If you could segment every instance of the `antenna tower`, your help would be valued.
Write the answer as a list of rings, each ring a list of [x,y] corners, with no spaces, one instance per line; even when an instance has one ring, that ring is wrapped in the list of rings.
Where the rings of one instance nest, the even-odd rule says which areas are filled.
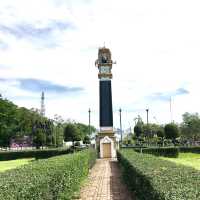
[[[41,99],[41,107],[40,114],[43,116],[45,116],[45,106],[44,101],[45,97],[44,96],[44,92],[42,92]]]

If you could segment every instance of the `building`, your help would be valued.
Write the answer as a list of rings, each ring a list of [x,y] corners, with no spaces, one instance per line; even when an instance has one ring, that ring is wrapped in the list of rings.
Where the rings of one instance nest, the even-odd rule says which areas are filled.
[[[98,57],[98,58],[95,63],[98,68],[99,72],[98,74],[99,82],[99,90],[100,118],[99,122],[100,126],[100,130],[96,138],[96,144],[97,148],[99,151],[100,158],[112,158],[116,157],[116,153],[117,145],[116,138],[114,134],[113,125],[113,119],[112,98],[112,90],[111,83],[112,75],[111,71],[113,63],[110,50],[108,48],[102,47],[104,48],[99,48]]]

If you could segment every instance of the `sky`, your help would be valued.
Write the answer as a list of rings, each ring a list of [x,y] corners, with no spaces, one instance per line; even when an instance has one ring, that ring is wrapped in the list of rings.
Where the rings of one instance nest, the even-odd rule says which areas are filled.
[[[66,119],[71,119],[88,124],[88,109],[91,108],[91,122],[94,126],[99,127],[99,90],[98,70],[95,66],[99,47],[106,46],[112,51],[112,59],[117,63],[112,67],[113,78],[112,83],[114,127],[119,127],[119,108],[122,108],[122,125],[124,129],[134,125],[134,120],[139,114],[146,123],[146,109],[149,109],[149,122],[166,124],[173,120],[179,124],[182,120],[182,114],[186,112],[200,112],[199,72],[200,62],[200,2],[196,0],[150,0],[41,0],[0,0],[0,92],[4,98],[8,98],[17,105],[29,108],[40,108],[41,91],[45,91],[45,100],[46,116],[52,118],[56,113]],[[171,99],[171,114],[170,111],[170,97]]]

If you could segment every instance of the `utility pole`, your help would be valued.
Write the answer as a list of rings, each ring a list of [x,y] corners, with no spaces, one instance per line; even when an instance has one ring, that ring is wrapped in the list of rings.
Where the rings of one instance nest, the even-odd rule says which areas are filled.
[[[172,109],[172,97],[170,95],[170,116],[171,124],[173,122],[173,118]]]
[[[120,107],[119,111],[120,117],[120,126],[121,138],[121,145],[122,143],[122,127],[121,114],[122,111]]]
[[[147,115],[147,126],[149,123],[148,114],[149,110],[150,109],[146,109]]]
[[[91,127],[90,122],[91,124],[90,120],[91,120],[90,116],[91,112],[90,107],[88,111],[89,115],[89,136],[91,133]]]

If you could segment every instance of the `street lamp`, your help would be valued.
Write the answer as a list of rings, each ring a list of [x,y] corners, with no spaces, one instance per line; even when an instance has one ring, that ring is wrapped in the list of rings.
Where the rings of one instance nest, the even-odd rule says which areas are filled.
[[[148,115],[149,109],[146,109],[147,115],[147,126],[149,122]]]
[[[89,136],[91,133],[91,129],[90,120],[91,122],[90,116],[91,112],[90,107],[88,111],[89,115]]]
[[[122,143],[122,126],[121,115],[122,109],[120,107],[119,111],[120,117],[120,126],[121,138],[121,145]]]

